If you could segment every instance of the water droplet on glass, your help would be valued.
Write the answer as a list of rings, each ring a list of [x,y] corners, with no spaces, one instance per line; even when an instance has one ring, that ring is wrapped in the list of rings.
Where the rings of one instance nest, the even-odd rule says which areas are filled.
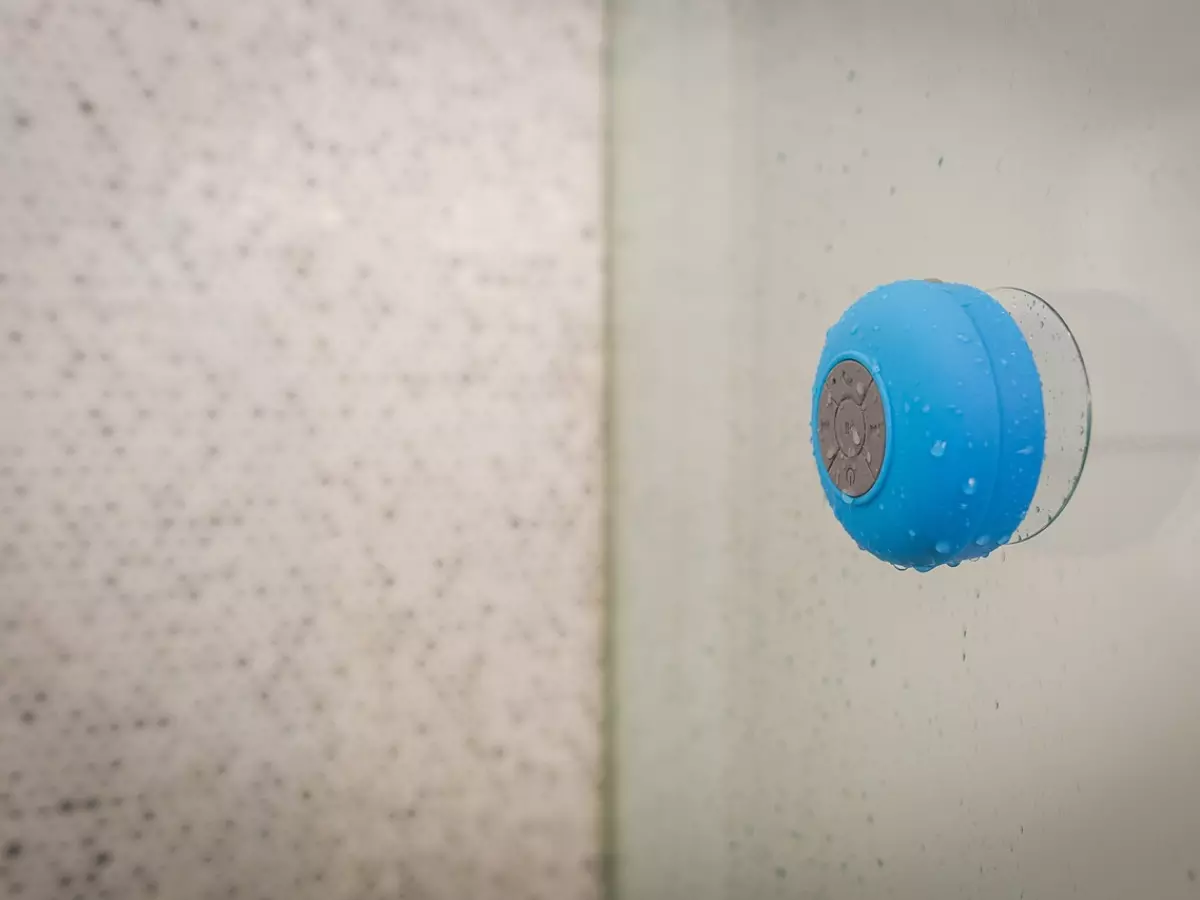
[[[855,323],[850,329],[850,335],[856,335],[859,330],[859,326]]]
[[[911,412],[911,407],[908,401],[905,401],[903,405],[903,409],[905,413]]]
[[[854,445],[857,446],[862,443],[862,438],[856,427],[852,427],[851,432],[851,437]]]
[[[970,341],[970,338],[965,334],[961,333],[957,333],[956,338],[960,341],[965,343]]]
[[[865,460],[869,465],[872,461],[872,457],[871,453],[868,449],[865,453]]]
[[[958,567],[960,565],[960,561],[956,560],[952,560],[947,563],[948,566],[952,568]]]
[[[948,541],[942,540],[935,543],[935,549],[939,554],[946,555],[951,552],[951,546]]]
[[[933,444],[930,450],[931,455],[936,458],[940,458],[944,455],[946,448],[946,442],[943,440],[936,440]]]
[[[908,534],[911,538],[916,536],[916,531],[912,529],[908,529]]]
[[[1016,451],[1018,455],[1029,455],[1033,453],[1034,449],[1032,445],[1028,445]]]
[[[981,547],[986,546],[990,540],[989,536],[985,535],[981,535],[976,539],[975,544]]]
[[[922,410],[923,413],[927,413],[931,410],[931,405],[927,403],[923,405]]]
[[[976,479],[973,477],[969,477],[963,486],[963,492],[969,495],[974,494],[976,489]]]

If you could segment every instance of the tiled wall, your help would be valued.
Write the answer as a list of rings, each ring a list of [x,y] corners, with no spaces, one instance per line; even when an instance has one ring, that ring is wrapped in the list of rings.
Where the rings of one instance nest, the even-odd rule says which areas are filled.
[[[320,899],[588,898],[597,895],[601,464],[600,3],[397,0],[8,0],[0,5],[0,897]]]

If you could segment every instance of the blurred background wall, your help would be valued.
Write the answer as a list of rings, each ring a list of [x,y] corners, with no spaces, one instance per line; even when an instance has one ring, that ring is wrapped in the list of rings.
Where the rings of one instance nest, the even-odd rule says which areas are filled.
[[[590,898],[597,894],[601,461],[601,4],[597,1],[8,0],[0,5],[0,896],[37,898]]]

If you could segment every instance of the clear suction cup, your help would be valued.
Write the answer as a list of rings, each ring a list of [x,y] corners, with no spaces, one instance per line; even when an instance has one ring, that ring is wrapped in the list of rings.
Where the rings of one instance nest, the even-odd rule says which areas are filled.
[[[987,292],[1002,305],[1018,324],[1034,357],[1042,385],[1046,434],[1045,453],[1039,480],[1029,511],[1009,540],[1010,544],[1020,543],[1038,535],[1058,519],[1069,503],[1079,483],[1088,455],[1092,429],[1092,408],[1089,378],[1079,345],[1065,321],[1049,303],[1031,292],[1016,287],[999,287]]]

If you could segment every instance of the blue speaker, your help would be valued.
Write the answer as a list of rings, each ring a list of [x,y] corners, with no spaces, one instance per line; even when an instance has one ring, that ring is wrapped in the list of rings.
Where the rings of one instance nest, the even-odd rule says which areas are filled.
[[[1034,355],[1016,319],[988,293],[967,285],[908,279],[876,288],[852,304],[827,334],[812,394],[812,445],[824,492],[836,518],[862,549],[899,568],[926,570],[984,556],[1009,541],[1025,518],[1038,486],[1047,444],[1042,385]]]

